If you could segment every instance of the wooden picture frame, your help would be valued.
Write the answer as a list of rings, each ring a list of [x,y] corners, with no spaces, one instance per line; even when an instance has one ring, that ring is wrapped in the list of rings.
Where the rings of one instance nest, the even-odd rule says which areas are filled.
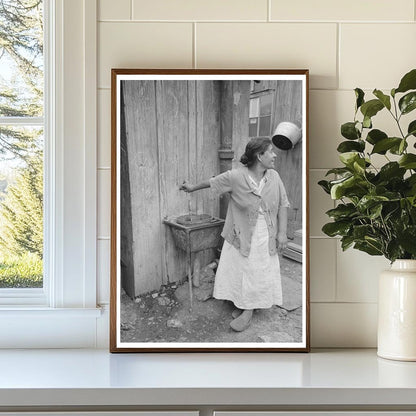
[[[308,161],[308,70],[201,70],[113,69],[112,73],[111,258],[110,352],[281,352],[285,351],[308,352],[310,348]],[[251,203],[247,225],[241,218],[224,221],[229,205],[234,210],[238,183],[253,187],[250,170],[239,162],[249,140],[258,137],[250,143],[261,144],[264,151],[253,150],[250,161],[264,173],[264,189],[248,192]],[[268,255],[254,259],[257,235],[261,220],[268,240]],[[239,286],[236,300],[225,299],[219,285],[231,286],[231,293]],[[189,192],[192,186],[199,183],[211,188]],[[288,219],[287,231],[276,235],[276,226],[284,230],[286,211]],[[239,310],[233,311],[235,304],[246,311],[238,318]],[[221,253],[222,231],[227,243]],[[286,209],[284,194],[285,188],[290,207]],[[276,240],[283,251],[276,256]],[[238,267],[238,272],[230,272],[226,267]],[[230,223],[237,235],[231,238]],[[228,249],[235,260],[229,260]]]

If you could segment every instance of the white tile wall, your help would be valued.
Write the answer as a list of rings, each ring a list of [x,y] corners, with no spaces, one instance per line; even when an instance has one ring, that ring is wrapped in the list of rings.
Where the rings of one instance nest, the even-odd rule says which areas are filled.
[[[414,0],[398,0],[394,1],[386,0],[368,0],[364,1],[360,0],[339,1],[327,0],[271,0],[271,18],[274,20],[297,20],[318,21],[322,20],[337,21],[344,21],[348,20],[359,21],[413,21]]]
[[[310,240],[310,296],[311,302],[335,302],[336,298],[336,254],[338,241],[335,239],[328,239],[324,238],[320,239],[315,238]]]
[[[335,88],[337,83],[336,74],[337,64],[336,60],[337,30],[336,24],[328,23],[321,24],[285,23],[280,24],[272,23],[201,23],[196,26],[196,64],[198,68],[283,68],[287,69],[298,68],[310,68],[310,81],[312,88]],[[319,44],[319,52],[316,48]]]
[[[99,169],[97,176],[98,202],[98,208],[97,217],[98,225],[97,230],[99,238],[110,238],[110,223],[111,201],[111,173],[110,169]]]
[[[334,201],[329,196],[318,184],[319,181],[323,179],[329,179],[325,176],[326,170],[310,170],[309,175],[309,193],[310,191],[309,200],[310,222],[310,237],[322,237],[326,235],[321,230],[322,226],[329,221],[329,217],[324,213],[327,211],[335,207]]]
[[[98,66],[98,87],[103,88],[111,88],[111,68],[192,68],[192,50],[193,38],[192,23],[168,23],[100,22],[99,27]]]
[[[98,157],[97,166],[103,168],[109,168],[111,165],[111,90],[109,89],[98,90],[97,110],[98,112],[98,125],[97,129],[100,140],[98,141],[97,148],[97,159]]]
[[[360,347],[364,348],[376,346],[377,337],[377,304],[357,303],[318,303],[316,302],[311,304],[311,344],[315,347],[347,347],[356,348]]]
[[[110,294],[110,239],[99,239],[97,242],[97,273],[98,277],[97,288],[97,298],[99,304],[106,304],[109,302]]]
[[[380,89],[389,89],[398,86],[401,76],[416,66],[416,27],[415,23],[407,24],[378,24],[340,24],[340,88],[352,89],[358,86],[372,90],[376,87]]]
[[[218,20],[222,21],[227,20],[267,20],[268,1],[266,0],[199,0],[154,0],[150,1],[146,0],[133,0],[133,19],[138,20]]]
[[[337,285],[336,300],[340,302],[377,302],[378,288],[378,275],[383,270],[389,268],[389,261],[380,256],[371,256],[357,250],[347,250],[343,252],[339,243],[337,246]]]
[[[369,96],[374,88],[389,90],[397,85],[402,75],[416,65],[415,0],[340,0],[335,2],[330,0],[233,0],[225,2],[218,0],[155,0],[150,2],[143,0],[99,0],[98,33],[98,118],[98,242],[98,300],[105,305],[109,301],[110,211],[110,88],[110,71],[111,67],[159,68],[310,68],[310,108],[309,165],[310,171],[311,335],[313,347],[371,347],[376,345],[377,315],[377,274],[389,264],[385,259],[350,250],[342,253],[337,239],[327,238],[320,230],[327,219],[324,212],[335,205],[316,183],[324,177],[325,170],[339,164],[336,148],[340,138],[340,125],[354,118],[354,87],[361,87]],[[375,127],[392,133],[393,123],[386,112],[374,118]],[[405,129],[411,119],[403,119]]]
[[[131,16],[131,9],[132,5],[130,0],[116,0],[118,1],[110,0],[99,0],[98,5],[98,20],[130,20]]]

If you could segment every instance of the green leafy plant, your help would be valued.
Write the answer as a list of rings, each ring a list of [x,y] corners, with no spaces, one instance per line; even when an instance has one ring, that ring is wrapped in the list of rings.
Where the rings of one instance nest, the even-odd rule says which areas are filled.
[[[364,90],[355,88],[356,99],[354,120],[343,124],[341,128],[341,134],[346,140],[340,143],[337,149],[342,167],[329,170],[326,175],[335,175],[335,180],[322,180],[318,183],[334,200],[339,201],[336,207],[326,212],[333,221],[324,225],[322,229],[325,234],[331,237],[340,236],[343,250],[352,247],[372,255],[382,255],[392,262],[398,259],[416,259],[416,159],[414,137],[416,137],[416,120],[404,123],[402,117],[416,110],[416,69],[413,69],[402,78],[397,88],[393,88],[389,96],[376,88],[373,92],[374,97],[366,102]],[[396,131],[390,134],[373,127],[373,117],[381,111],[387,111],[395,121]],[[378,154],[387,161],[382,167],[374,161]]]

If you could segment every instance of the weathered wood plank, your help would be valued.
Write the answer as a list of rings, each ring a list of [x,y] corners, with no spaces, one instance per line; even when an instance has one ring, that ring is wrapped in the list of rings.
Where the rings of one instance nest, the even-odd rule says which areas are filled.
[[[164,217],[178,216],[188,213],[189,208],[185,194],[179,188],[184,179],[189,177],[189,131],[188,108],[188,95],[187,82],[181,81],[156,81],[156,103],[157,133],[160,189],[160,204],[161,210],[159,219],[161,222]],[[187,272],[187,260],[184,252],[176,248],[170,230],[166,230],[166,226],[164,225],[163,251],[165,270],[164,282],[177,281],[183,279]]]
[[[197,88],[197,152],[196,156],[198,163],[196,170],[196,178],[197,182],[206,180],[219,173],[219,167],[218,150],[220,146],[220,136],[219,113],[220,109],[219,96],[219,87],[218,83],[207,81],[197,81]],[[200,207],[201,213],[217,216],[219,207],[218,198],[214,196],[212,192],[206,190],[201,193],[201,200]]]
[[[197,163],[195,175],[197,182],[204,181],[219,173],[219,167],[218,150],[220,146],[220,129],[219,118],[220,106],[219,83],[210,81],[197,81],[196,96],[197,121],[196,136],[196,156]],[[198,213],[203,213],[215,216],[219,216],[219,199],[209,190],[200,191],[198,203]],[[216,256],[215,250],[209,249],[200,253],[199,258],[201,267],[211,262]]]
[[[276,168],[280,175],[285,185],[291,205],[289,212],[289,220],[288,235],[292,238],[294,230],[301,227],[302,221],[302,142],[300,142],[292,149],[287,151],[277,150],[278,157],[276,163]],[[274,107],[272,125],[273,126],[272,133],[280,122],[289,121],[301,126],[302,124],[302,85],[301,81],[294,81],[276,81],[275,87],[276,91],[274,99]]]
[[[250,81],[233,81],[233,100],[231,104],[233,107],[233,123],[232,132],[233,148],[235,152],[235,157],[233,163],[233,168],[239,165],[239,161],[249,140],[249,111],[250,89]]]
[[[123,83],[122,81],[120,91],[120,131],[120,153],[119,158],[120,162],[120,184],[121,188],[120,193],[120,216],[122,220],[120,224],[120,247],[121,277],[121,285],[130,297],[135,297],[134,278],[133,236],[132,229],[132,217],[131,206],[130,181],[128,159],[128,152],[126,130],[124,94]]]
[[[155,86],[153,81],[129,81],[124,82],[125,112],[131,199],[132,221],[135,295],[141,294],[155,289],[162,283],[161,278],[161,240],[160,209],[158,191],[158,156],[155,111]]]

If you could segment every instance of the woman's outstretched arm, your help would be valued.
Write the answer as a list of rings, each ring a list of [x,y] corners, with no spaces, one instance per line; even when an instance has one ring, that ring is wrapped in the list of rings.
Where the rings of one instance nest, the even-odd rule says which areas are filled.
[[[210,183],[209,180],[207,180],[194,185],[188,182],[189,181],[184,181],[182,185],[181,185],[179,189],[184,191],[188,193],[196,191],[202,189],[208,188],[210,187]]]

